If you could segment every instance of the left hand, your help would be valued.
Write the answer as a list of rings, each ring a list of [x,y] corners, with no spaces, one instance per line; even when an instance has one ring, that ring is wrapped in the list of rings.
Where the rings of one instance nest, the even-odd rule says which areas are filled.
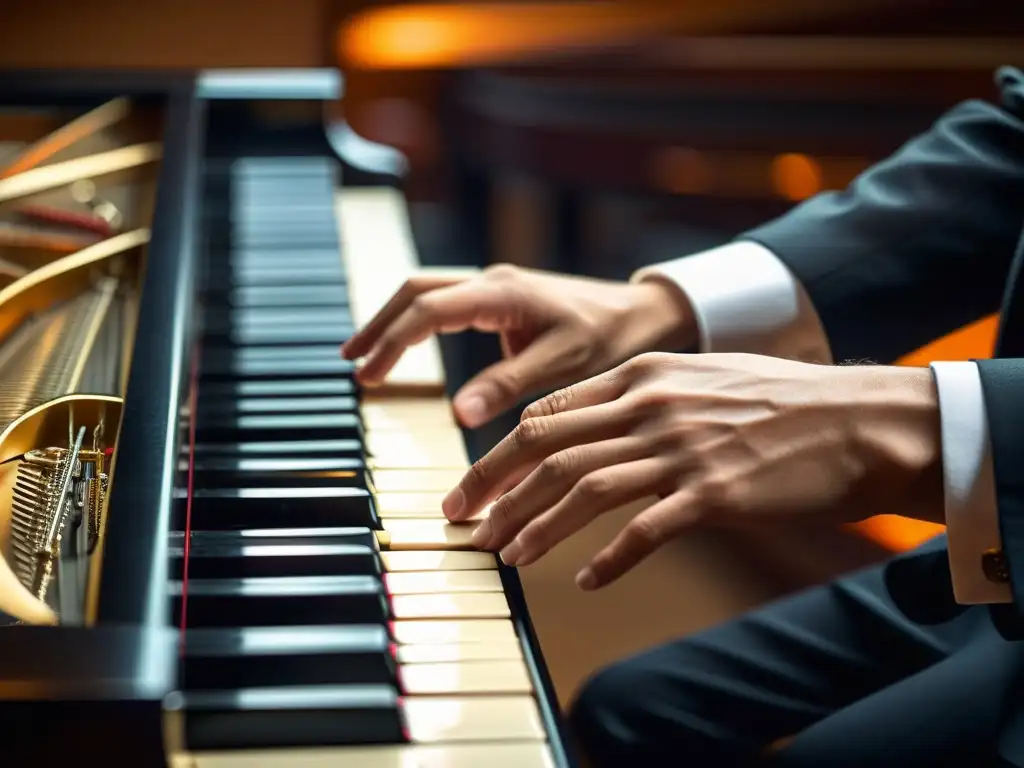
[[[661,499],[631,520],[622,532],[576,577],[580,588],[595,589],[617,579],[671,538],[698,524],[724,525],[812,516],[846,523],[888,511],[940,522],[942,518],[941,448],[937,396],[929,369],[872,366],[823,366],[753,355],[727,354],[683,355],[652,353],[636,357],[613,370],[550,395],[527,408],[518,427],[472,468],[445,500],[443,510],[450,520],[466,520],[496,498],[473,541],[481,549],[499,550],[507,565],[529,565],[602,513],[650,496]]]

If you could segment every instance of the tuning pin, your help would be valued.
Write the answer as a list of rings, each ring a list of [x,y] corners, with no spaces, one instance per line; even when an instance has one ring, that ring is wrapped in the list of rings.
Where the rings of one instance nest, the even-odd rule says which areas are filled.
[[[71,185],[70,190],[73,200],[89,207],[93,214],[107,223],[115,231],[120,229],[123,221],[123,216],[120,210],[111,202],[98,197],[95,183],[89,179],[81,179]]]

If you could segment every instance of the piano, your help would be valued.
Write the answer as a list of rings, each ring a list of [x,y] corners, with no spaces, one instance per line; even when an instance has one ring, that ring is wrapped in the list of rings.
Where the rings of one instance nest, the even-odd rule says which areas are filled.
[[[442,355],[435,339],[410,350],[384,389],[362,392],[337,347],[419,266],[401,191],[402,158],[384,147],[369,145],[326,116],[343,89],[337,71],[185,73],[181,74],[24,72],[0,78],[0,260],[11,274],[0,277],[0,546],[0,612],[0,751],[6,765],[54,765],[97,753],[124,764],[189,768],[356,765],[366,768],[553,768],[574,764],[516,572],[468,546],[473,524],[447,524],[439,503],[472,459],[451,414]]]

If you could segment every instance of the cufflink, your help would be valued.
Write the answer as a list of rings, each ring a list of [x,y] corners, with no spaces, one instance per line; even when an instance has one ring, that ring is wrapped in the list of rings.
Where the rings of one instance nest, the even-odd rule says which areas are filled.
[[[983,552],[981,562],[983,572],[987,580],[995,584],[1007,584],[1010,580],[1010,575],[1005,555],[1002,549],[993,548]]]

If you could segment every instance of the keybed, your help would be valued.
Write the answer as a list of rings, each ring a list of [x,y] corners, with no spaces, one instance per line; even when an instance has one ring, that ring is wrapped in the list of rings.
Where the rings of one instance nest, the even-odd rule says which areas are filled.
[[[301,768],[345,764],[384,768],[459,768],[466,766],[549,768],[554,765],[535,677],[493,554],[474,551],[469,540],[477,522],[451,524],[441,513],[441,500],[469,467],[469,457],[444,392],[444,371],[436,342],[425,343],[408,353],[383,391],[360,392],[337,346],[417,268],[400,196],[387,189],[342,190],[335,198],[335,162],[318,158],[240,158],[211,172],[206,210],[210,254],[197,397],[183,412],[183,424],[194,422],[194,441],[186,441],[179,462],[193,479],[191,492],[181,491],[179,529],[170,535],[173,621],[183,625],[182,695],[169,715],[180,738],[171,755],[179,768],[231,768],[235,765]]]

